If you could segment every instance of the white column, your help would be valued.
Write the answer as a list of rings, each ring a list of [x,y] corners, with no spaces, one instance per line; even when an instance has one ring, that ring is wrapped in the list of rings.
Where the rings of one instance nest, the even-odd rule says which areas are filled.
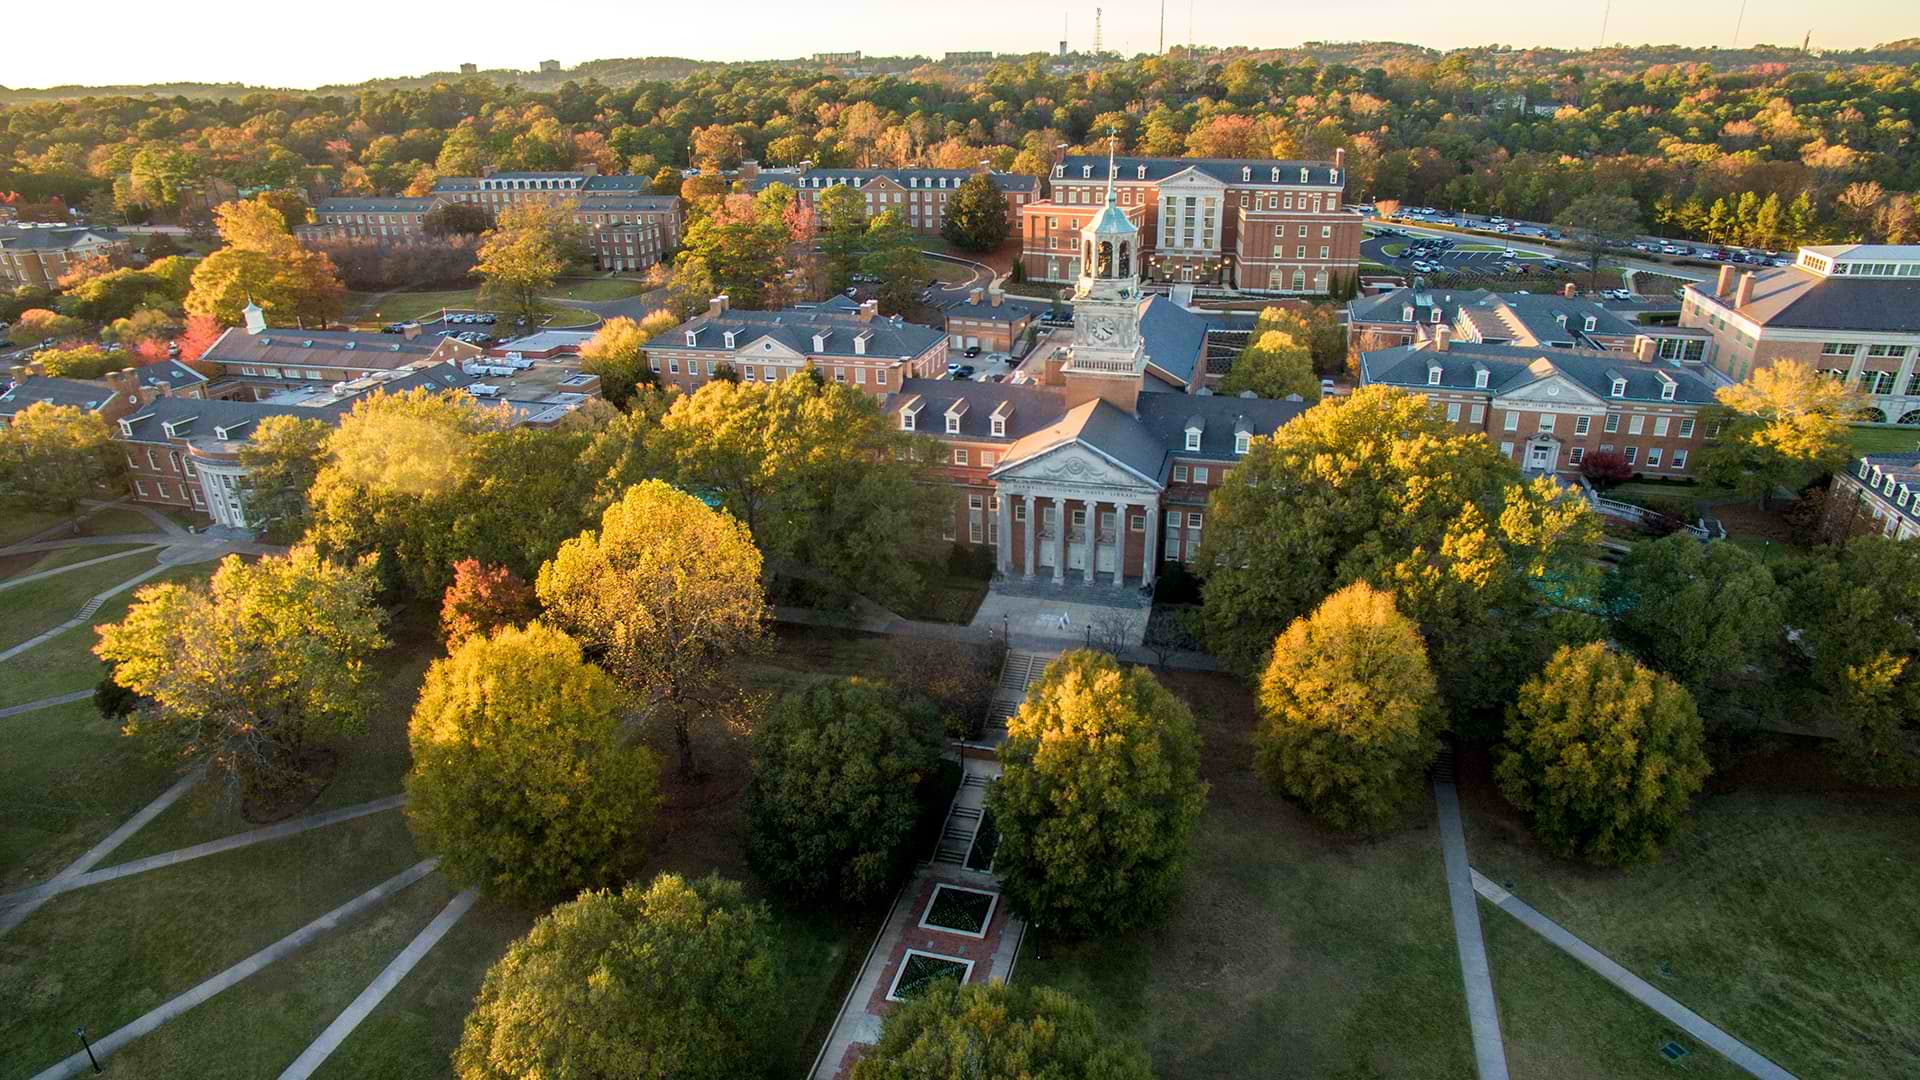
[[[998,539],[997,565],[1002,575],[1011,574],[1012,535],[1011,530],[1011,499],[1006,496],[998,496],[1000,500],[997,525]],[[988,497],[989,512],[991,512],[992,501],[996,496],[990,493]]]
[[[1098,534],[1099,502],[1089,499],[1086,503],[1086,526],[1084,580],[1088,585],[1095,584],[1098,559]]]
[[[1035,498],[1029,494],[1024,494],[1019,496],[1026,511],[1026,519],[1024,523],[1024,572],[1026,577],[1030,579],[1036,575],[1036,536],[1039,528],[1038,509]]]
[[[1115,586],[1123,586],[1127,559],[1130,519],[1132,508],[1130,503],[1117,503],[1116,508],[1116,557]]]
[[[1161,527],[1162,515],[1160,504],[1156,501],[1144,508],[1147,514],[1145,533],[1145,548],[1143,558],[1143,585],[1151,585],[1155,579],[1157,568],[1157,540],[1158,532]]]
[[[1054,580],[1056,584],[1064,584],[1067,561],[1067,537],[1069,517],[1065,499],[1055,495],[1052,500],[1055,510],[1055,534],[1056,560],[1054,570]]]

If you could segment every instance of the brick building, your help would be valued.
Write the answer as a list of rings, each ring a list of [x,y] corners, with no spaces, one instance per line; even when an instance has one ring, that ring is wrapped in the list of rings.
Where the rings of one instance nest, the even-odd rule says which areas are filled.
[[[1889,538],[1905,540],[1920,539],[1920,452],[1900,454],[1873,454],[1856,459],[1851,468],[1836,472],[1827,511],[1830,523],[1842,514],[1856,515],[1863,519],[1870,517],[1878,531]]]
[[[1208,159],[1067,157],[1054,167],[1048,200],[1027,205],[1021,230],[1023,271],[1032,280],[1063,281],[1077,277],[1084,254],[1063,259],[1057,244],[1061,226],[1044,227],[1042,221],[1066,222],[1076,207],[1097,207],[1111,166],[1118,208],[1139,226],[1142,243],[1140,274],[1153,283],[1190,283],[1250,293],[1324,295],[1335,276],[1350,278],[1359,270],[1361,219],[1344,207],[1344,150],[1331,162]]]
[[[1437,329],[1446,326],[1453,341],[1517,345],[1530,348],[1574,348],[1638,356],[1644,349],[1643,339],[1652,341],[1654,359],[1697,365],[1704,363],[1711,344],[1710,337],[1699,329],[1640,324],[1597,302],[1581,298],[1573,285],[1567,285],[1560,294],[1498,293],[1482,290],[1451,290],[1420,287],[1395,289],[1373,296],[1357,298],[1347,303],[1349,353],[1432,340]]]
[[[81,261],[100,255],[131,257],[132,244],[119,232],[110,228],[25,224],[0,224],[0,286],[9,289],[24,286],[55,288],[59,279]]]
[[[1724,266],[1713,283],[1689,283],[1684,289],[1680,326],[1706,333],[1712,340],[1709,362],[1730,380],[1740,382],[1757,369],[1791,359],[1829,373],[1866,394],[1877,420],[1920,426],[1920,245],[1840,245],[1801,248],[1793,266],[1740,272]]]
[[[718,376],[722,365],[730,365],[744,382],[773,382],[794,377],[811,364],[826,379],[876,395],[892,394],[909,378],[944,373],[948,355],[947,338],[940,330],[877,315],[873,301],[856,307],[843,300],[776,311],[730,309],[727,296],[715,297],[708,311],[655,338],[647,347],[650,364],[663,383],[691,392]]]
[[[314,223],[293,229],[299,236],[374,238],[393,241],[418,241],[426,236],[423,226],[425,215],[443,199],[430,197],[343,197],[322,199],[314,208]]]
[[[1714,404],[1713,386],[1700,375],[1676,365],[1594,350],[1452,341],[1450,329],[1443,325],[1429,341],[1361,354],[1361,385],[1383,384],[1422,393],[1460,430],[1483,433],[1529,474],[1576,473],[1588,454],[1605,451],[1620,452],[1640,475],[1675,477],[1692,476],[1700,449],[1712,434],[1706,413]]]
[[[798,170],[760,171],[741,177],[753,193],[779,182],[792,187],[801,198],[812,204],[824,190],[837,186],[850,186],[861,192],[869,218],[891,209],[897,212],[916,233],[936,236],[944,225],[946,205],[954,192],[969,178],[983,171],[1006,200],[1010,235],[1018,229],[1023,209],[1040,198],[1041,185],[1037,178],[1020,174],[988,171],[984,169],[880,168],[856,169],[816,168],[805,162]]]
[[[976,289],[943,307],[944,323],[951,349],[957,352],[976,347],[988,352],[1012,352],[1015,345],[1052,306],[1049,302],[1008,295],[998,288]]]

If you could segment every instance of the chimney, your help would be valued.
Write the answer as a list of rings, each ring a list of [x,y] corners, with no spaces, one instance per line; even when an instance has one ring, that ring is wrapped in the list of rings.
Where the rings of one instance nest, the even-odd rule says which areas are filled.
[[[877,315],[878,301],[870,299],[860,304],[857,318],[862,322],[871,322]]]
[[[132,368],[125,368],[105,373],[103,379],[115,394],[138,394],[138,375],[136,370]]]
[[[411,341],[417,339],[423,330],[418,322],[408,322],[402,326],[401,336],[406,340]]]
[[[1576,284],[1569,282],[1563,285],[1562,294],[1565,298],[1572,299],[1577,298],[1578,291]]]
[[[716,318],[728,312],[729,302],[729,296],[723,293],[712,298],[705,315],[710,318]]]
[[[1730,295],[1733,289],[1735,269],[1731,264],[1724,264],[1719,269],[1715,292],[1715,296],[1725,296]]]
[[[1754,282],[1754,275],[1752,271],[1747,271],[1740,274],[1734,298],[1734,307],[1737,309],[1747,307],[1752,301]]]
[[[990,288],[988,292],[991,306],[996,308],[1001,306],[1004,294],[1002,290],[998,288]]]
[[[1443,324],[1434,329],[1433,350],[1437,352],[1449,352],[1451,333],[1450,327]]]
[[[740,163],[738,174],[740,179],[749,182],[757,178],[759,171],[759,162],[755,159],[745,159]]]
[[[1336,148],[1334,152],[1334,165],[1336,169],[1344,170],[1344,166],[1346,157],[1346,152],[1344,148]]]
[[[1634,351],[1637,360],[1642,363],[1651,363],[1655,360],[1657,346],[1655,340],[1649,336],[1641,335],[1635,338]]]
[[[982,303],[984,292],[982,288],[972,288],[969,293],[969,303],[976,306]]]

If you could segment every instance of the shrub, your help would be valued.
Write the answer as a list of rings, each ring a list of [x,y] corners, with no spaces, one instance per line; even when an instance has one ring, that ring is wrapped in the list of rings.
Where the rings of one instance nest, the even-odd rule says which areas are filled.
[[[1704,748],[1704,733],[1692,695],[1676,682],[1599,643],[1559,649],[1541,673],[1521,686],[1518,702],[1509,709],[1505,741],[1495,772],[1505,797],[1530,817],[1537,837],[1553,853],[1602,865],[1622,865],[1651,859],[1674,830],[1710,771]]]
[[[997,638],[987,643],[975,644],[901,635],[891,639],[893,683],[905,691],[927,699],[939,712],[948,738],[977,739],[984,723],[1006,654],[1006,644]]]
[[[579,644],[561,632],[536,622],[524,629],[504,628],[490,637],[471,637],[430,668],[408,728],[415,763],[407,778],[407,816],[423,847],[442,855],[442,870],[453,880],[520,900],[552,900],[622,880],[651,821],[657,802],[657,767],[649,750],[624,744],[622,694],[611,677],[583,660]]]
[[[1586,455],[1580,466],[1581,474],[1596,488],[1605,490],[1632,479],[1634,469],[1621,453],[1613,451],[1598,451]]]
[[[1277,788],[1302,801],[1315,816],[1336,828],[1376,830],[1389,826],[1421,797],[1425,770],[1439,751],[1440,697],[1417,626],[1394,608],[1392,595],[1359,582],[1329,596],[1311,615],[1295,621],[1276,641],[1257,693],[1262,719],[1254,734],[1256,770]]]
[[[995,865],[1010,903],[1039,925],[1072,934],[1121,932],[1158,918],[1179,888],[1188,841],[1205,805],[1207,786],[1198,776],[1200,739],[1190,710],[1143,667],[1122,668],[1112,656],[1080,649],[1057,658],[1029,690],[1027,700],[1013,719],[1001,755],[1005,771],[987,799],[1001,835]]]
[[[739,884],[716,877],[692,882],[664,873],[644,887],[630,883],[621,892],[591,891],[541,917],[488,971],[452,1060],[458,1080],[520,1080],[527,1077],[620,1077],[626,1080],[728,1080],[761,1075],[770,1063],[769,1043],[786,1037],[781,1025],[778,968],[769,914],[763,905],[748,902]]]
[[[855,678],[815,684],[782,697],[756,724],[752,737],[752,778],[747,792],[748,856],[757,873],[776,888],[800,897],[861,902],[882,894],[897,879],[918,814],[917,788],[933,773],[940,759],[939,719],[930,705],[913,702],[889,687]]]
[[[130,714],[143,700],[139,694],[122,686],[110,675],[99,681],[93,695],[93,702],[102,717],[112,720],[122,719]]]

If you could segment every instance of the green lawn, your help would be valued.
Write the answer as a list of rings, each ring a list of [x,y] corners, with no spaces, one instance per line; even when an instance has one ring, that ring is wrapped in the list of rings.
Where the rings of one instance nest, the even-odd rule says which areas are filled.
[[[0,663],[0,707],[28,702],[75,690],[92,688],[105,674],[105,665],[90,653],[98,638],[93,628],[122,620],[140,588],[167,582],[197,580],[211,575],[217,563],[196,563],[170,568],[131,590],[120,593],[105,603],[89,625],[73,628],[30,650]],[[120,568],[118,581],[133,575],[123,567],[130,559],[102,565]],[[63,614],[54,624],[77,613],[78,605]],[[29,587],[0,592],[0,598]]]
[[[1625,994],[1498,908],[1481,900],[1479,907],[1510,1074],[1518,1080],[1663,1080],[1679,1075],[1737,1080],[1748,1074]],[[1670,1064],[1659,1049],[1672,1040],[1690,1052],[1678,1065]]]
[[[113,545],[83,545],[43,552],[28,552],[13,556],[0,556],[0,583],[107,556],[135,551],[146,545],[136,543]]]
[[[16,645],[75,617],[83,605],[94,596],[153,568],[158,560],[157,553],[131,556],[77,569],[0,591],[0,650]]]
[[[988,591],[988,582],[979,579],[959,576],[944,576],[929,581],[919,598],[913,604],[896,606],[895,611],[904,617],[911,619],[962,625],[969,625]]]
[[[1920,451],[1920,429],[1911,426],[1895,428],[1856,426],[1849,426],[1847,441],[1854,454],[1861,455],[1880,453],[1907,453]]]
[[[1252,707],[1248,690],[1226,677],[1175,673],[1165,680],[1193,704],[1206,742],[1203,772],[1213,789],[1187,867],[1184,895],[1168,922],[1158,929],[1070,944],[1031,934],[1015,972],[1019,982],[1059,987],[1095,1005],[1111,1026],[1145,1041],[1159,1077],[1472,1077],[1470,1038],[1436,832],[1429,813],[1401,832],[1370,842],[1329,835],[1255,778],[1250,772]]]
[[[13,544],[51,528],[65,520],[64,515],[9,505],[0,506],[0,546]]]
[[[349,293],[347,299],[347,320],[373,323],[405,322],[437,314],[444,308],[481,311],[478,288],[395,293],[382,296],[370,293]]]
[[[640,295],[646,291],[641,282],[616,278],[593,277],[561,280],[546,294],[553,297],[594,302],[603,302],[625,299]]]
[[[768,652],[740,666],[743,685],[754,691],[786,691],[821,679],[851,676],[883,676],[893,669],[890,639],[857,631],[782,624],[775,624]]]
[[[175,778],[169,767],[148,761],[134,742],[119,734],[118,724],[102,719],[90,699],[76,703],[0,718],[0,774],[7,778],[0,800],[0,888],[18,888],[48,878],[162,792]]]
[[[1856,795],[1819,790],[1825,762],[1784,755],[1769,762],[1770,774],[1731,793],[1701,799],[1689,829],[1653,864],[1624,871],[1603,871],[1569,864],[1541,853],[1515,816],[1483,782],[1462,785],[1472,860],[1482,872],[1628,968],[1800,1076],[1910,1077],[1920,1022],[1920,955],[1913,947],[1913,928],[1920,925],[1920,800],[1909,794]]]

